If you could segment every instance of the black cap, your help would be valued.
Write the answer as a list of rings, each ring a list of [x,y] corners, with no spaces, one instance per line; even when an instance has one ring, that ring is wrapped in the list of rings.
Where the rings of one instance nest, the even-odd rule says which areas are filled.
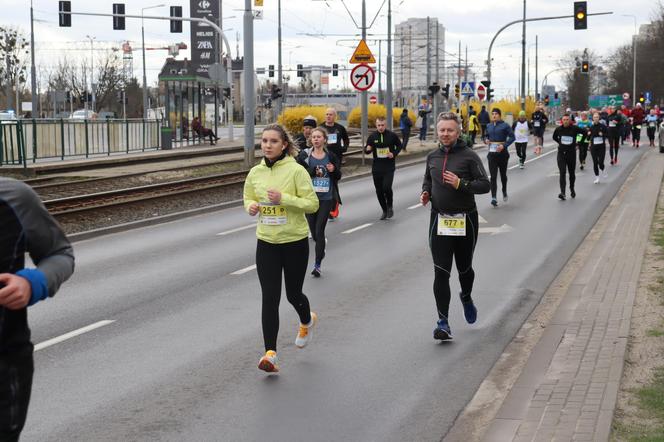
[[[306,127],[310,127],[314,128],[317,127],[317,120],[312,116],[308,116],[304,118],[303,122],[303,126]]]

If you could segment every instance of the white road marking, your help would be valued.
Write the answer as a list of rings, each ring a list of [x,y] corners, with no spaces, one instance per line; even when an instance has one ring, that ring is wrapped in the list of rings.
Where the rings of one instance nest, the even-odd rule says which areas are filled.
[[[216,234],[216,236],[223,236],[238,232],[252,228],[256,228],[256,223],[254,223],[226,231],[219,233]]]
[[[257,268],[255,264],[250,266],[249,266],[231,273],[230,275],[232,275],[236,276],[244,274]]]
[[[67,333],[35,345],[34,350],[35,352],[46,348],[83,334],[115,322],[114,320],[103,320],[87,326]]]
[[[423,207],[421,203],[417,203],[419,204],[416,204],[407,208],[408,210],[412,210],[416,209],[420,207]]]
[[[540,159],[555,152],[557,152],[557,149],[554,149],[539,155],[529,160],[526,160],[524,164],[528,164],[529,163]],[[508,170],[511,170],[519,168],[519,164],[517,164],[513,166],[508,168]]]
[[[343,234],[349,234],[363,229],[369,227],[373,225],[373,223],[367,223],[357,227],[341,232]]]
[[[481,215],[478,215],[479,223],[482,224],[486,224],[487,222],[486,218],[485,220]]]
[[[482,233],[494,235],[504,233],[508,233],[514,231],[514,228],[506,224],[501,225],[503,226],[497,227],[485,227],[479,228],[479,233]]]

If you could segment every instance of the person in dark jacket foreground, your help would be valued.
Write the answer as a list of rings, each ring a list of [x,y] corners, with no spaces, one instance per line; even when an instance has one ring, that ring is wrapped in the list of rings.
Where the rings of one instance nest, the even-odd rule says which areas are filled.
[[[433,259],[435,276],[433,289],[437,307],[438,321],[433,333],[434,339],[443,340],[453,339],[448,319],[450,298],[451,298],[449,281],[453,257],[456,263],[461,287],[460,295],[466,321],[471,324],[477,320],[477,310],[471,297],[475,274],[471,264],[478,236],[478,214],[474,195],[488,193],[490,189],[490,182],[479,156],[460,139],[461,123],[455,113],[440,113],[437,124],[437,133],[439,141],[439,148],[428,155],[420,200],[422,206],[431,202],[431,213],[429,229],[429,243]]]
[[[74,269],[74,259],[72,247],[57,223],[48,212],[37,195],[28,185],[14,179],[0,178],[0,414],[0,441],[18,441],[26,419],[30,399],[34,367],[33,351],[27,317],[27,307],[55,295],[62,283],[70,277]],[[27,252],[37,268],[25,268],[25,256]]]

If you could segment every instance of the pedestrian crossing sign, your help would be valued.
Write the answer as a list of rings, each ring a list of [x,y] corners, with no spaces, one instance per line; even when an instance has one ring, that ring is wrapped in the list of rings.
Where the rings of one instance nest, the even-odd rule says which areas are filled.
[[[350,64],[377,63],[371,51],[363,38],[359,43],[352,56],[350,60]]]
[[[475,95],[475,83],[473,82],[462,82],[461,94],[467,97],[471,97]]]

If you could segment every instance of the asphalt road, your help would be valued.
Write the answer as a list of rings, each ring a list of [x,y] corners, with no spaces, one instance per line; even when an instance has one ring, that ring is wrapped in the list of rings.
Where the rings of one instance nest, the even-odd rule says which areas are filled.
[[[344,201],[340,219],[328,225],[328,250],[320,281],[307,276],[304,289],[320,319],[313,342],[304,350],[293,345],[298,319],[291,306],[282,298],[279,350],[281,374],[269,377],[255,367],[262,353],[259,287],[254,265],[255,241],[252,220],[239,208],[76,243],[77,271],[56,297],[29,310],[34,343],[39,343],[91,325],[96,328],[36,351],[36,372],[31,406],[23,441],[155,440],[236,441],[440,440],[544,292],[622,184],[646,147],[637,151],[624,146],[618,167],[609,167],[609,180],[594,186],[592,171],[577,173],[577,199],[560,202],[555,152],[530,161],[525,170],[513,169],[509,172],[509,203],[491,209],[488,195],[478,196],[479,213],[485,220],[476,252],[476,282],[474,294],[480,317],[474,326],[465,325],[459,300],[454,295],[449,314],[455,341],[441,344],[431,339],[436,317],[432,292],[433,268],[427,245],[428,209],[417,206],[424,165],[398,169],[395,180],[395,219],[381,222],[371,178],[345,182],[340,190]],[[459,292],[454,273],[452,291]]]

